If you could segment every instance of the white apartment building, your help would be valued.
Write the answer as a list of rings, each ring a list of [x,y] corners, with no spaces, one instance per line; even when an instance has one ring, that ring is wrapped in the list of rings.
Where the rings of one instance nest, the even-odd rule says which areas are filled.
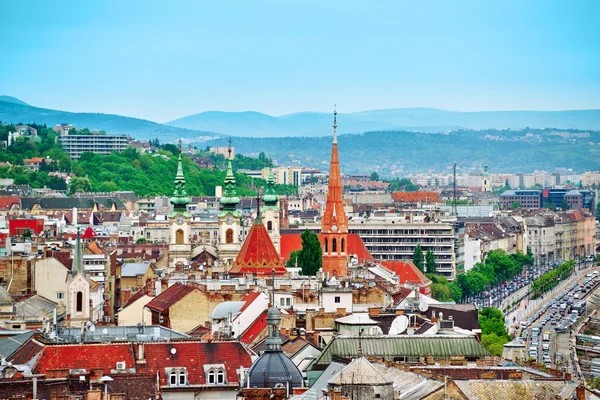
[[[129,145],[129,140],[126,136],[108,135],[70,135],[67,133],[59,136],[59,140],[65,152],[69,154],[70,158],[75,159],[79,159],[82,153],[86,152],[90,152],[98,154],[109,154],[113,152],[123,152]]]
[[[456,272],[455,233],[455,226],[453,218],[434,210],[410,210],[406,212],[365,219],[353,219],[349,221],[349,233],[358,234],[361,238],[372,256],[381,261],[399,261],[412,259],[414,251],[417,245],[421,245],[424,255],[430,248],[435,256],[438,273],[442,274],[449,279],[454,279]]]

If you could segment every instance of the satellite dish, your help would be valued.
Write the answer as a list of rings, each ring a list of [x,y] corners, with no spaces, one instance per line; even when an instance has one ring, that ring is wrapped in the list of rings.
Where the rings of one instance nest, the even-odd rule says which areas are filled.
[[[428,310],[429,306],[429,304],[423,298],[419,303],[418,307],[420,311],[424,313]]]
[[[177,352],[176,348],[171,348],[170,353],[173,355],[175,355]]]
[[[89,330],[90,332],[94,332],[96,329],[95,324],[94,326],[93,324],[89,326]]]
[[[403,333],[407,328],[409,324],[409,320],[407,316],[402,315],[397,317],[393,320],[389,330],[389,335],[397,335]]]
[[[108,335],[108,329],[106,328],[105,327],[102,331],[103,335]]]

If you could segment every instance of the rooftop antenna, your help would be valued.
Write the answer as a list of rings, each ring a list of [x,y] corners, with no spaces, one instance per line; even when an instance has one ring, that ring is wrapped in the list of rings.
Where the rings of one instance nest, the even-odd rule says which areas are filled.
[[[272,306],[275,306],[275,270],[273,267],[272,270]]]
[[[457,216],[457,203],[456,184],[456,165],[457,167],[456,161],[453,166],[453,207],[452,212],[454,216]]]
[[[361,358],[363,357],[362,341],[362,337],[363,329],[360,329],[359,331],[359,335],[358,352],[358,357]]]

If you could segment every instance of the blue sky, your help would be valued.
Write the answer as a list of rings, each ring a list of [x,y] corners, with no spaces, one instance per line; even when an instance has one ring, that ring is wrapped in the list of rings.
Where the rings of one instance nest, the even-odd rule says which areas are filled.
[[[54,2],[18,0],[1,2],[0,45],[0,93],[15,96],[33,105],[64,110],[115,113],[162,122],[207,110],[241,111],[252,110],[278,115],[301,111],[330,111],[335,102],[342,113],[379,108],[432,107],[456,110],[563,109],[600,108],[600,1],[507,0],[337,1],[259,1],[66,1]]]

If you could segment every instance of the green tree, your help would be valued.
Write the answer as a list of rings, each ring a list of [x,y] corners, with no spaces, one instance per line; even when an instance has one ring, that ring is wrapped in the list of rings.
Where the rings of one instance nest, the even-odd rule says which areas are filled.
[[[567,200],[563,198],[562,203],[561,201],[560,208],[563,210],[569,210],[571,208]]]
[[[298,264],[301,268],[301,274],[303,275],[314,276],[322,268],[322,248],[317,234],[306,229],[301,235],[302,247],[298,255]]]
[[[92,190],[92,187],[89,179],[87,178],[75,177],[76,178],[72,178],[69,187],[69,194],[71,195],[75,193],[84,192],[88,192]]]
[[[371,181],[379,181],[380,179],[379,174],[375,171],[371,173],[370,177]]]
[[[436,300],[444,302],[448,302],[452,300],[451,293],[449,288],[447,284],[439,283],[434,283],[430,285],[431,292],[431,296]]]
[[[421,272],[425,272],[424,269],[424,265],[423,252],[421,247],[419,243],[414,250],[414,251],[412,260],[415,265]]]
[[[437,269],[435,260],[435,256],[432,250],[428,249],[426,253],[425,259],[426,261],[426,269],[428,273],[432,273],[433,274],[437,273]]]
[[[290,253],[290,257],[286,262],[286,267],[289,268],[293,268],[297,266],[298,260],[301,250],[295,250]]]
[[[513,209],[517,209],[522,208],[522,206],[521,202],[516,201],[512,203],[511,202],[510,208]]]

